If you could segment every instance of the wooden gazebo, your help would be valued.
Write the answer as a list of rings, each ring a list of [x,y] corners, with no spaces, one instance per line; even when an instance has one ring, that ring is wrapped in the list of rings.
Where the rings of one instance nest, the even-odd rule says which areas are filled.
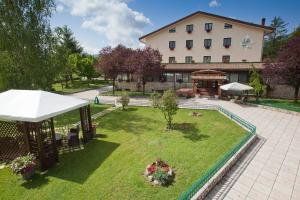
[[[220,95],[221,92],[220,87],[227,79],[226,78],[226,73],[221,71],[213,70],[202,70],[198,71],[192,72],[191,78],[193,82],[193,90],[194,94],[198,93],[202,91],[208,92],[206,93],[208,94],[216,94]],[[199,84],[200,82],[201,84],[201,85]]]
[[[5,161],[13,160],[14,158],[31,153],[35,154],[39,162],[41,170],[43,171],[49,168],[58,162],[58,152],[56,144],[53,117],[77,109],[80,111],[81,125],[84,141],[87,142],[91,137],[92,126],[91,121],[91,115],[89,102],[81,99],[38,90],[10,90],[0,94],[0,160]]]

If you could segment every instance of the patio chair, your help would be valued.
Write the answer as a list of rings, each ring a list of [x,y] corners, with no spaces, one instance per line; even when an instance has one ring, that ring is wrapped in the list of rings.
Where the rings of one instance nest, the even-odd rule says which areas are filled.
[[[68,146],[72,148],[80,146],[79,133],[79,126],[75,127],[77,128],[71,128],[69,133],[68,136]]]

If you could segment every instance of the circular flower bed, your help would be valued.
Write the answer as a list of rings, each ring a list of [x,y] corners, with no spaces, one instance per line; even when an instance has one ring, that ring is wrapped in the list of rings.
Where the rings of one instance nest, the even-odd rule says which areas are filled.
[[[164,161],[160,159],[156,160],[158,161],[152,163],[147,166],[145,171],[145,175],[148,181],[152,183],[154,185],[161,185],[165,186],[170,184],[173,182],[174,176],[174,170]]]

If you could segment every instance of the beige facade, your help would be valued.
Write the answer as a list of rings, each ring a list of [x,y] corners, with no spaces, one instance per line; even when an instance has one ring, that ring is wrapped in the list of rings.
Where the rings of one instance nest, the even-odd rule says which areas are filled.
[[[230,62],[261,62],[262,56],[263,38],[266,32],[271,30],[266,29],[262,26],[255,26],[230,20],[226,18],[207,15],[200,12],[177,22],[158,31],[141,38],[140,40],[147,46],[159,50],[163,56],[163,63],[169,63],[169,57],[175,57],[176,63],[185,63],[185,56],[192,56],[195,63],[203,63],[203,56],[211,56],[211,62],[222,62],[222,58],[225,54],[230,56]],[[223,38],[231,38],[231,45],[228,49],[223,46]],[[204,39],[211,39],[212,42],[209,50],[204,47]],[[186,48],[186,40],[193,40],[193,48],[189,49]],[[212,23],[212,29],[209,33],[205,29],[205,23]],[[175,41],[176,43],[174,50],[169,49],[169,41]],[[193,24],[193,29],[192,33],[188,33],[185,26]],[[248,39],[247,47],[242,47],[242,42]],[[232,25],[232,28],[224,28],[225,23]],[[168,31],[173,28],[177,29],[173,34]]]

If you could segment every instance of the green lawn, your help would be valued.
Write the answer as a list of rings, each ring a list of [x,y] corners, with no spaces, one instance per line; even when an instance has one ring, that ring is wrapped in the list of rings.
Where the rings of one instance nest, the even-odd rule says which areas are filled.
[[[0,170],[0,199],[87,199],[175,199],[199,178],[234,145],[238,143],[245,134],[245,130],[216,111],[196,111],[202,113],[202,117],[190,117],[192,110],[180,109],[174,120],[176,131],[164,132],[165,124],[163,116],[158,110],[150,108],[142,108],[130,107],[125,111],[117,110],[97,120],[101,127],[97,129],[98,137],[86,145],[84,150],[77,151],[60,155],[60,164],[50,170],[44,175],[36,175],[31,182],[24,182],[17,176],[12,174],[9,168]],[[143,175],[146,166],[158,158],[165,160],[176,170],[175,182],[170,187],[151,186],[145,179]]]
[[[58,116],[54,118],[55,126],[58,127],[62,126],[67,125],[73,124],[79,121],[80,121],[80,117],[79,108],[78,110],[74,110],[64,114]],[[112,106],[109,105],[107,105],[101,104],[102,105],[91,104],[91,113],[92,115],[100,112]]]
[[[127,92],[128,96],[131,97],[148,97],[152,94],[150,93],[145,92],[145,94],[141,93],[143,92],[135,91],[122,91],[118,90],[114,92],[116,93],[113,95],[113,92],[111,91],[106,92],[101,94],[101,95],[105,96],[120,96],[125,92]]]
[[[300,112],[300,102],[296,103],[293,102],[293,100],[274,99],[273,99],[260,99],[259,102],[254,101],[256,100],[250,101],[251,103],[263,105],[278,108],[292,111],[299,112]]]
[[[109,81],[101,80],[75,80],[71,83],[70,81],[68,88],[64,87],[63,89],[61,83],[56,83],[52,85],[53,89],[57,92],[59,93],[68,94],[82,91],[90,89],[94,89],[110,84],[110,82]]]

